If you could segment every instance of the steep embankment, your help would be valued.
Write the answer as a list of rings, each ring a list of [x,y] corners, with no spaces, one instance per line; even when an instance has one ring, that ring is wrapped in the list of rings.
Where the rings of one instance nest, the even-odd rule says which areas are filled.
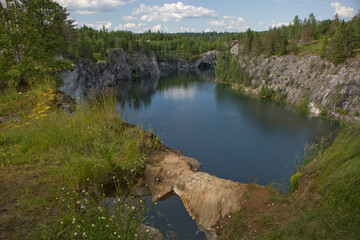
[[[61,81],[65,84],[59,89],[75,99],[82,99],[92,93],[111,87],[119,87],[120,89],[125,91],[132,86],[132,81],[136,78],[150,77],[157,78],[162,74],[176,70],[186,70],[206,67],[215,68],[217,57],[219,56],[219,52],[215,51],[210,51],[199,56],[199,58],[192,62],[164,62],[158,63],[155,55],[153,51],[145,52],[129,52],[122,49],[110,49],[105,62],[94,63],[92,60],[78,60],[75,64],[73,71],[68,71],[61,76]]]
[[[243,89],[245,92],[250,94],[261,95],[261,88],[267,86],[273,94],[279,94],[279,91],[285,97],[285,101],[292,104],[298,105],[302,102],[307,104],[310,112],[318,115],[325,114],[350,121],[355,120],[359,121],[360,103],[360,61],[349,61],[341,65],[337,66],[326,60],[322,59],[318,56],[297,56],[289,55],[280,57],[276,56],[267,57],[263,56],[256,57],[244,56],[241,53],[241,48],[237,45],[231,49],[231,54],[239,56],[238,64],[248,72],[251,78],[251,86]],[[238,84],[232,83],[235,89],[242,86]]]

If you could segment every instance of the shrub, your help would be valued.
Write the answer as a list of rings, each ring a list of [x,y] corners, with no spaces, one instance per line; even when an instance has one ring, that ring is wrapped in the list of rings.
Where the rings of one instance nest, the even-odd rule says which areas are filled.
[[[301,110],[299,111],[308,112],[308,99],[309,98],[305,97],[303,98],[302,98],[299,104],[299,108]]]

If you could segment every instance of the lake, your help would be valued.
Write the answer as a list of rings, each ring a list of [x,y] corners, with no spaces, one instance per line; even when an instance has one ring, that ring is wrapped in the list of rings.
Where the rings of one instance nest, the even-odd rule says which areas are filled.
[[[122,113],[124,120],[152,130],[166,146],[182,151],[185,156],[192,157],[202,163],[202,170],[218,177],[246,183],[255,182],[261,185],[267,185],[274,183],[277,188],[285,191],[289,184],[289,180],[294,171],[296,164],[300,164],[303,157],[305,144],[314,142],[318,138],[328,134],[337,127],[337,123],[330,120],[306,115],[289,105],[276,103],[255,97],[245,95],[226,86],[214,82],[214,72],[210,70],[194,70],[196,71],[177,72],[157,79],[151,78],[139,79],[130,86],[121,90],[119,94],[118,108]],[[177,239],[204,239],[204,233],[197,233],[197,228],[186,211],[179,198],[175,196],[154,206],[149,213],[154,226],[160,229],[167,239],[172,239],[176,235]]]

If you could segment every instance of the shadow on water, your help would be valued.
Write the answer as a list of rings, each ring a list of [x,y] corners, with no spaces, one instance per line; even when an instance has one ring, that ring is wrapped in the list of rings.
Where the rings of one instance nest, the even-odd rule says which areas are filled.
[[[304,145],[314,141],[337,127],[337,123],[329,120],[311,117],[301,114],[294,108],[290,106],[271,102],[253,97],[246,96],[228,87],[214,82],[214,71],[197,70],[193,72],[179,72],[170,74],[159,79],[141,79],[124,87],[119,99],[119,108],[122,112],[125,120],[139,125],[150,126],[164,144],[172,148],[181,150],[184,155],[195,158],[202,163],[202,170],[219,177],[245,183],[252,182],[265,185],[275,182],[286,188],[289,184],[289,180],[294,168],[296,156],[301,160],[304,152]],[[156,206],[167,217],[157,217],[157,210],[153,210],[154,222],[155,227],[160,228],[165,232],[164,226],[168,226],[168,220],[172,219],[170,230],[175,232],[178,239],[186,239],[193,236],[197,239],[203,239],[196,232],[196,226],[185,210],[179,198],[175,197],[160,203]]]
[[[146,220],[147,225],[156,227],[163,234],[165,239],[193,240],[194,239],[200,240],[201,239],[206,239],[205,234],[197,229],[196,225],[189,215],[185,209],[181,200],[177,195],[176,195],[166,200],[157,202],[155,206],[151,201],[151,197],[146,197],[145,200],[146,204],[151,207],[148,213],[148,217]]]

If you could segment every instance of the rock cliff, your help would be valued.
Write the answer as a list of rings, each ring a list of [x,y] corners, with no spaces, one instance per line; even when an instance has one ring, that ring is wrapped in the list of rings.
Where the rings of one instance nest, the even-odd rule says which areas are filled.
[[[201,55],[199,58],[192,62],[162,62],[158,64],[155,53],[151,51],[147,53],[137,52],[136,51],[131,53],[123,50],[124,49],[109,49],[106,61],[95,64],[92,60],[78,60],[75,64],[73,71],[68,71],[61,75],[61,80],[64,85],[59,89],[75,99],[82,99],[93,92],[110,87],[114,87],[116,86],[123,90],[129,88],[133,79],[138,78],[150,77],[157,78],[160,76],[160,72],[164,74],[176,70],[186,70],[200,68],[215,68],[217,59],[219,55],[219,51],[210,51]]]
[[[160,69],[162,73],[166,73],[170,71],[179,70],[187,70],[199,68],[215,68],[217,61],[217,59],[220,53],[218,51],[214,50],[215,51],[210,51],[203,54],[199,56],[199,58],[192,62],[180,61],[182,62],[159,62],[159,69]]]
[[[264,57],[266,56],[253,57],[241,55],[241,47],[235,45],[231,52],[233,54],[239,55],[239,64],[248,71],[251,78],[251,87],[244,89],[247,93],[258,95],[262,85],[266,85],[275,93],[278,88],[285,97],[285,101],[298,106],[302,100],[307,102],[310,112],[318,115],[321,113],[331,115],[348,120],[359,120],[358,115],[360,111],[360,60],[349,61],[341,65],[337,66],[326,60],[322,59],[318,56],[296,56],[290,55],[278,57],[279,56]]]
[[[96,64],[90,60],[80,60],[75,63],[74,71],[68,71],[61,76],[61,80],[65,84],[59,89],[75,99],[83,98],[92,92],[107,88],[121,85],[132,80],[137,77],[142,77],[149,76],[158,77],[160,74],[155,54],[152,52],[145,53],[137,52],[130,53],[121,49],[109,50],[108,55],[105,62],[100,62]]]

